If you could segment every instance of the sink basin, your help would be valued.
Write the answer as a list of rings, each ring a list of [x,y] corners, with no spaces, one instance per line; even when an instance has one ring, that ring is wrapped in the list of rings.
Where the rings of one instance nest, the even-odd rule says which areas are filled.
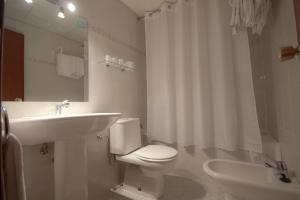
[[[88,189],[87,172],[87,153],[86,135],[99,132],[111,126],[121,115],[120,113],[89,113],[85,114],[62,115],[54,116],[28,117],[15,119],[10,120],[10,131],[19,138],[23,145],[34,145],[49,142],[54,142],[54,172],[55,200],[87,200]]]
[[[292,179],[292,183],[284,183],[279,180],[274,169],[266,167],[262,165],[245,162],[236,161],[221,159],[214,159],[206,161],[203,165],[203,168],[205,172],[217,182],[220,183],[224,190],[227,194],[227,199],[257,200],[300,200],[300,185],[295,178]]]
[[[52,142],[62,140],[66,140],[98,132],[103,130],[106,128],[111,126],[121,115],[120,113],[90,113],[86,114],[76,114],[72,115],[52,116],[30,117],[21,118],[15,119],[10,119],[10,131],[14,134],[19,138],[23,145],[34,145],[43,143],[48,142]]]

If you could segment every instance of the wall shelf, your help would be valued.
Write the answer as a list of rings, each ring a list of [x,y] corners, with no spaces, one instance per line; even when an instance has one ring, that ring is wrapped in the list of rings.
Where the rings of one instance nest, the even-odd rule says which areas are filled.
[[[104,59],[105,60],[99,61],[100,64],[104,64],[107,67],[112,67],[124,72],[125,71],[131,71],[131,72],[135,70],[135,66],[134,62],[130,61],[124,61],[123,59],[119,58],[111,57],[110,55],[106,55]]]

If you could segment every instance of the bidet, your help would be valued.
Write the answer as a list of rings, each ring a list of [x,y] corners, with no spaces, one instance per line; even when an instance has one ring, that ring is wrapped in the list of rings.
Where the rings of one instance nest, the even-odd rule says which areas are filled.
[[[228,196],[232,196],[242,200],[300,200],[300,185],[294,177],[291,178],[291,183],[285,183],[279,180],[277,176],[277,172],[274,168],[265,167],[264,165],[256,164],[245,162],[222,159],[212,159],[207,161],[203,164],[203,168],[206,173],[218,183],[219,183],[227,195]]]

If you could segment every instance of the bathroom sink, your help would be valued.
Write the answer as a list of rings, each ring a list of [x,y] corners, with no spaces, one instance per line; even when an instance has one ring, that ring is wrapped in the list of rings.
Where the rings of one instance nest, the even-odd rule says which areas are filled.
[[[274,169],[266,167],[262,165],[245,162],[236,161],[221,159],[213,159],[207,161],[203,164],[203,168],[205,172],[217,182],[220,183],[224,190],[229,196],[227,197],[236,197],[237,199],[248,200],[300,200],[300,185],[294,177],[291,183],[284,183],[279,180]]]
[[[32,145],[39,144],[47,142],[52,142],[62,140],[67,140],[78,137],[83,136],[101,131],[111,126],[121,115],[120,113],[89,113],[85,114],[61,115],[55,116],[27,117],[15,119],[10,120],[10,131],[14,134],[19,138],[23,145]]]

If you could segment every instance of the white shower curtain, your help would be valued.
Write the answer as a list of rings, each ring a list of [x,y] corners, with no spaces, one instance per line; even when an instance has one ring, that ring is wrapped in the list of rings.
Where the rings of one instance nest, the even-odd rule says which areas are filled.
[[[159,12],[152,14],[146,13],[145,23],[146,33],[147,83],[147,122],[148,136],[153,140],[161,141],[169,143],[176,143],[183,146],[197,145],[203,148],[215,147],[233,151],[239,149],[261,152],[261,139],[257,117],[252,78],[250,55],[247,32],[232,37],[230,23],[231,10],[226,0],[179,0],[175,5],[163,4]]]

